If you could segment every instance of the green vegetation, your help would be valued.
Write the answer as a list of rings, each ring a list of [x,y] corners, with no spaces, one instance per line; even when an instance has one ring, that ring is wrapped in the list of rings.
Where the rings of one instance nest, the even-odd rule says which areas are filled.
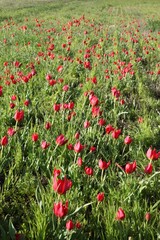
[[[77,239],[112,240],[160,239],[160,145],[159,140],[160,128],[160,4],[158,0],[131,1],[123,0],[106,1],[76,0],[71,1],[43,0],[28,1],[22,0],[0,0],[0,114],[1,118],[0,125],[0,239],[5,240],[13,239],[38,240],[73,240]]]

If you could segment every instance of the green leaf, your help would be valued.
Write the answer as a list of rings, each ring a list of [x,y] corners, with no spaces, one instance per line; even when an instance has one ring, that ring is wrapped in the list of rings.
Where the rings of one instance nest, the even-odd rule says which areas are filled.
[[[14,240],[15,238],[16,229],[15,228],[13,224],[11,218],[9,221],[9,234],[12,240],[13,239]]]
[[[6,240],[7,238],[7,237],[6,233],[4,229],[0,224],[0,233],[1,231],[0,239],[2,240]]]

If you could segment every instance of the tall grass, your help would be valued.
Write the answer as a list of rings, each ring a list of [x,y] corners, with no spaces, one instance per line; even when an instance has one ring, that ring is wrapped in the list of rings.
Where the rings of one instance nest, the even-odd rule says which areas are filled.
[[[42,1],[1,1],[0,32],[1,51],[0,64],[0,166],[0,239],[54,239],[58,240],[71,239],[111,239],[160,239],[160,199],[159,181],[160,167],[159,163],[160,153],[159,136],[160,132],[159,117],[160,113],[159,84],[160,67],[159,58],[159,20],[159,1],[133,1],[131,5],[126,1]]]

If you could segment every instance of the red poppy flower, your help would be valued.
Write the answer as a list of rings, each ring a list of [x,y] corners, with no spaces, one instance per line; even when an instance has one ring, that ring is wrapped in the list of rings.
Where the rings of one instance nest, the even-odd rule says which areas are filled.
[[[72,181],[67,179],[65,176],[64,179],[59,179],[57,178],[57,174],[54,174],[53,183],[53,190],[58,193],[61,194],[65,194],[72,186]]]
[[[129,174],[133,173],[136,169],[137,165],[136,166],[136,161],[132,162],[134,163],[127,163],[125,167],[125,171],[128,175]]]
[[[116,220],[124,220],[125,216],[125,213],[123,209],[121,208],[119,208],[116,214]]]
[[[80,141],[78,142],[74,145],[74,151],[78,153],[79,153],[84,149],[84,145],[81,144]]]
[[[9,136],[13,136],[16,132],[13,128],[8,128],[7,133]]]
[[[93,174],[93,169],[90,167],[85,167],[85,173],[88,175],[92,176]]]
[[[42,149],[47,149],[50,145],[50,143],[45,142],[47,141],[42,141],[41,146]]]
[[[71,230],[74,228],[74,224],[72,220],[68,220],[66,223],[66,229],[70,231]]]
[[[38,142],[39,135],[37,133],[33,133],[32,136],[32,141],[36,142],[37,140]]]
[[[54,203],[53,210],[53,211],[56,216],[61,218],[62,217],[66,216],[68,212],[68,202],[67,200],[65,204],[62,204],[62,202]]]
[[[22,110],[17,110],[15,113],[14,118],[17,122],[22,121],[24,117],[24,111]]]
[[[151,174],[153,170],[153,167],[151,163],[150,163],[145,167],[144,172],[147,174]]]
[[[56,144],[59,146],[65,145],[66,144],[68,140],[64,138],[66,137],[62,134],[60,135],[56,138]]]
[[[152,149],[152,147],[150,147],[147,151],[146,155],[148,159],[153,160],[157,160],[160,156],[160,152],[156,152],[156,149]]]
[[[109,167],[111,162],[109,161],[110,162],[103,161],[101,158],[99,161],[99,168],[103,170],[107,169]]]
[[[98,201],[101,202],[104,200],[104,192],[100,192],[102,193],[98,193],[97,198]]]
[[[63,66],[61,65],[57,67],[57,71],[60,72],[62,72],[63,68]]]
[[[8,143],[8,138],[9,137],[6,136],[2,137],[1,142],[1,144],[2,146],[6,146]]]
[[[131,137],[129,136],[128,136],[124,139],[124,143],[128,145],[133,141]]]

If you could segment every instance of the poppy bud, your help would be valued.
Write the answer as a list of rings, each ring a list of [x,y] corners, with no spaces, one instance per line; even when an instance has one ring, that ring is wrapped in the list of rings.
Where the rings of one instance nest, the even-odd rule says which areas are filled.
[[[52,125],[51,124],[50,122],[46,122],[45,125],[45,127],[48,131],[50,129]]]
[[[153,167],[151,163],[150,163],[145,167],[144,172],[147,174],[151,174],[153,169]]]
[[[80,229],[81,227],[81,223],[79,222],[78,221],[75,225],[77,229]]]
[[[9,137],[6,136],[2,137],[1,142],[1,144],[2,146],[6,146],[8,143],[8,138]]]
[[[91,146],[90,148],[90,152],[95,152],[97,148],[95,146]]]
[[[17,99],[16,95],[12,95],[11,98],[12,101],[15,101]]]
[[[82,158],[79,157],[77,160],[77,164],[78,166],[82,166],[83,163]]]
[[[76,138],[74,139],[79,139],[80,135],[80,133],[78,132],[76,132],[74,137]]]
[[[0,86],[0,95],[1,97],[3,93],[2,89],[3,90],[2,86]]]
[[[14,103],[10,103],[10,108],[13,109],[16,105]]]
[[[97,198],[98,201],[101,202],[104,200],[104,192],[100,192],[102,193],[98,193]]]
[[[73,150],[74,148],[72,144],[68,144],[67,146],[68,150]]]
[[[148,211],[145,215],[146,222],[147,221],[149,221],[151,217],[151,215]]]
[[[70,231],[71,230],[74,228],[74,222],[73,224],[72,220],[68,220],[66,223],[66,229]]]
[[[93,169],[90,167],[85,167],[85,172],[86,174],[91,176],[92,174],[93,176]]]
[[[24,105],[28,107],[30,103],[30,101],[28,99],[24,101]]]
[[[36,133],[32,134],[32,141],[36,142],[37,141],[39,136],[37,135],[39,134]]]

